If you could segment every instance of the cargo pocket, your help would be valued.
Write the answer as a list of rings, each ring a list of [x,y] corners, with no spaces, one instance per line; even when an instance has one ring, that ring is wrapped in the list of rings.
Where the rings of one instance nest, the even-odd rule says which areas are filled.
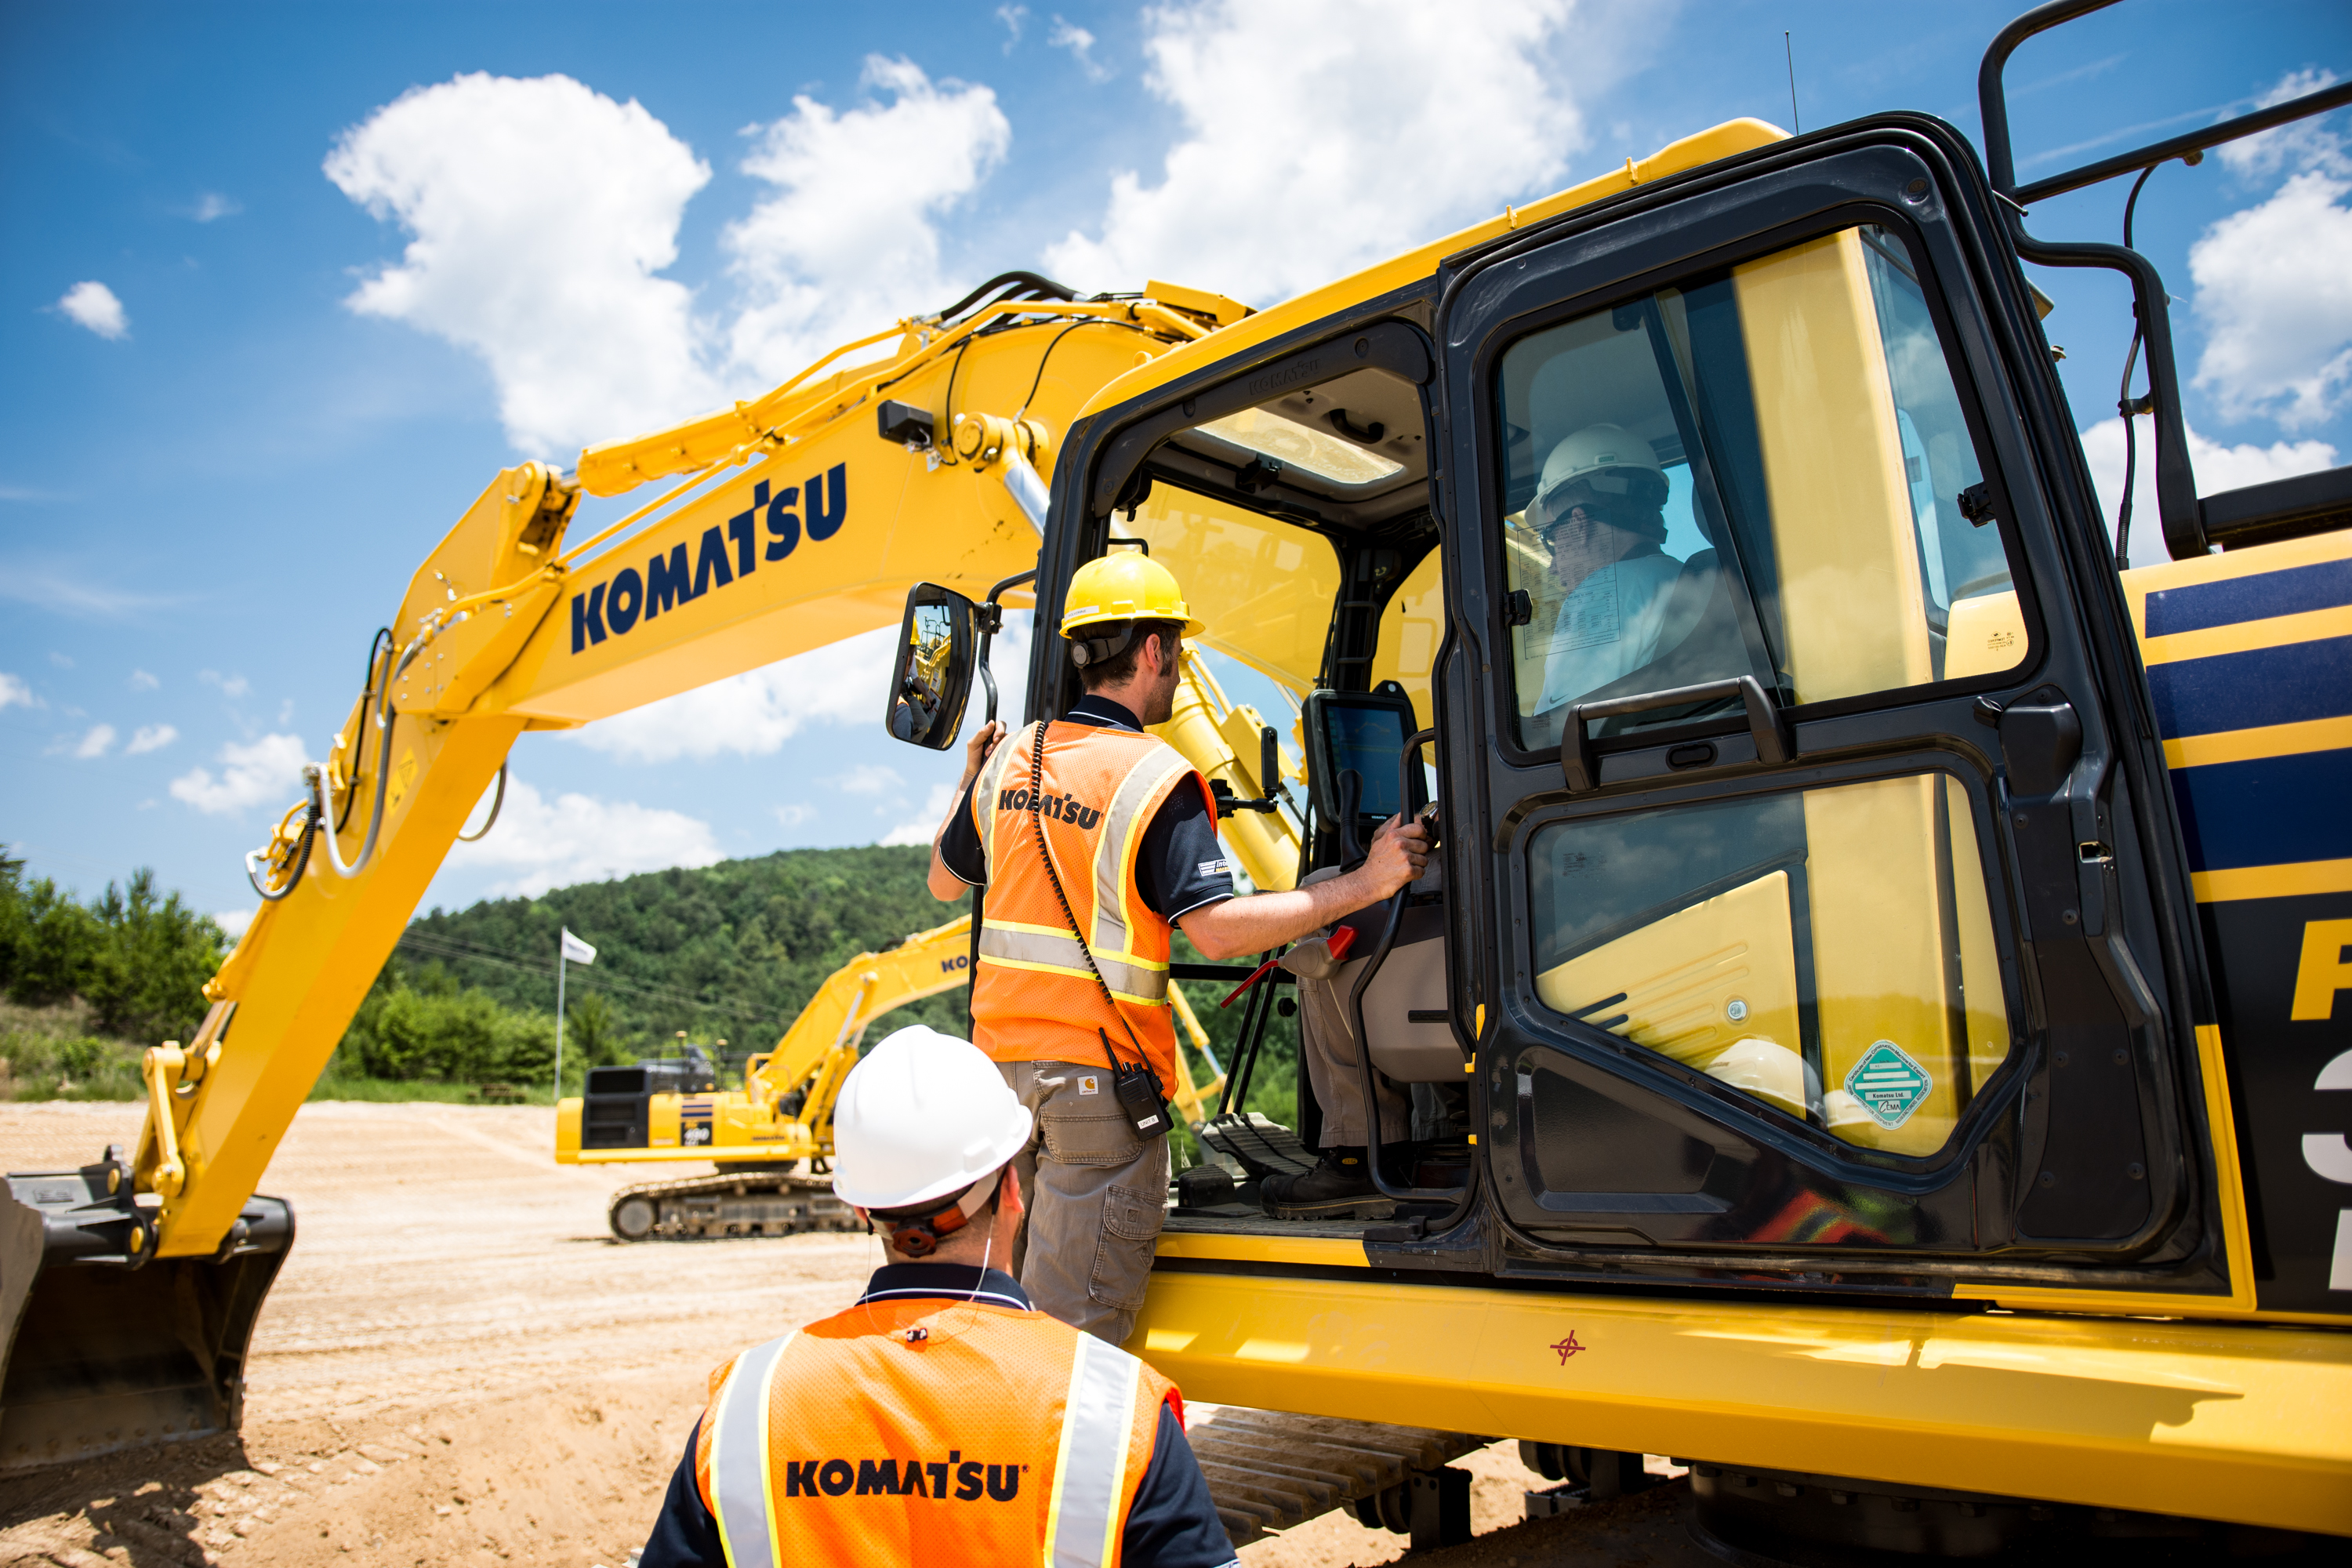
[[[1137,1157],[1139,1144],[1131,1129],[1117,1111],[1115,1104],[1109,1114],[1056,1114],[1056,1108],[1049,1105],[1038,1118],[1045,1155],[1061,1163],[1079,1167],[1108,1167],[1127,1164]]]
[[[1158,1194],[1113,1185],[1107,1189],[1102,1228],[1089,1283],[1089,1296],[1096,1303],[1120,1311],[1134,1310],[1142,1305],[1154,1256],[1156,1241],[1164,1222],[1164,1205]]]

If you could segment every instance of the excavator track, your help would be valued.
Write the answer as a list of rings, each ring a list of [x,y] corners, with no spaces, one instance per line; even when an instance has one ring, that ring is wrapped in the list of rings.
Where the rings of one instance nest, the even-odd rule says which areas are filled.
[[[794,1173],[789,1171],[755,1169],[636,1184],[616,1191],[608,1208],[608,1224],[614,1237],[623,1242],[712,1239],[857,1230],[861,1226],[853,1211],[834,1195],[829,1176]]]

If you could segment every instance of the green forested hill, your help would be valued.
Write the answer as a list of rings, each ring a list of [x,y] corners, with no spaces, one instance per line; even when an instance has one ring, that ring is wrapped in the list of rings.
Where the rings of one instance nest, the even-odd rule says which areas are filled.
[[[795,849],[693,869],[672,869],[427,914],[413,921],[352,1030],[339,1069],[398,1077],[492,1078],[530,1083],[551,1046],[557,943],[564,927],[599,950],[593,967],[568,966],[566,1081],[576,1091],[579,1068],[594,1061],[624,1061],[672,1050],[677,1031],[731,1058],[770,1048],[827,975],[861,952],[882,949],[967,911],[970,900],[937,902],[927,890],[928,847]],[[389,1061],[387,1005],[402,990],[411,990],[412,1031],[454,1038],[465,1033],[466,1000],[495,1000],[509,1016],[476,1022],[473,1067]],[[1265,1060],[1253,1077],[1250,1106],[1289,1120],[1295,1084],[1295,1021],[1274,1023]],[[961,988],[899,1008],[874,1035],[912,1022],[965,1034],[965,992]],[[1228,1062],[1242,1008],[1216,1010],[1226,987],[1194,982],[1187,988],[1222,1063]],[[1180,933],[1177,957],[1199,960]],[[543,1028],[536,1034],[520,1015],[536,1015]]]
[[[610,1007],[614,1038],[604,1047],[615,1059],[660,1051],[680,1029],[699,1042],[729,1039],[730,1053],[769,1048],[828,974],[852,957],[955,918],[969,903],[940,904],[925,889],[928,847],[866,847],[791,850],[693,869],[674,869],[554,889],[538,898],[487,901],[459,911],[435,911],[412,921],[392,963],[392,978],[414,983],[424,968],[437,963],[459,986],[480,989],[509,1009],[553,1015],[558,934],[564,927],[599,950],[594,966],[568,965],[566,999],[576,1018],[582,998],[600,995]],[[898,1019],[946,1027],[962,1019],[958,992],[912,1005]]]

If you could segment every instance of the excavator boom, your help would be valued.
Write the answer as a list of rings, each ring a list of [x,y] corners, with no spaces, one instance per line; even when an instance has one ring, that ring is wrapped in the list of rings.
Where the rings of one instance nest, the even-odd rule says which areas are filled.
[[[387,626],[369,642],[361,692],[325,760],[247,869],[263,903],[205,993],[214,1005],[197,1037],[148,1052],[149,1116],[137,1148],[73,1172],[15,1173],[0,1214],[0,1335],[8,1361],[0,1394],[0,1468],[58,1462],[137,1442],[234,1427],[253,1318],[293,1232],[286,1205],[255,1195],[273,1152],[458,833],[526,730],[570,729],[894,622],[908,587],[925,579],[976,594],[1035,564],[1054,444],[1085,400],[1137,366],[1244,314],[1231,300],[1159,284],[1149,296],[1082,300],[1027,275],[1008,275],[950,317],[918,318],[848,345],[760,400],[583,453],[574,477],[530,461],[501,472],[420,564]],[[583,496],[608,496],[684,478],[584,540],[571,537]]]

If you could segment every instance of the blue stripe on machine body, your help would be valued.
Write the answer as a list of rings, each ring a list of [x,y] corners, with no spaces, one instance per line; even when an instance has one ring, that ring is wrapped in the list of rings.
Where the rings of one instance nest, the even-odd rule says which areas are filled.
[[[2352,605],[2352,558],[2152,592],[2147,601],[2145,636],[2154,637],[2338,606]]]
[[[2173,770],[2170,775],[2191,868],[2199,871],[2352,858],[2352,750],[2338,749]]]
[[[2168,739],[2352,715],[2352,637],[2333,637],[2148,666],[2147,672],[2160,736]]]

